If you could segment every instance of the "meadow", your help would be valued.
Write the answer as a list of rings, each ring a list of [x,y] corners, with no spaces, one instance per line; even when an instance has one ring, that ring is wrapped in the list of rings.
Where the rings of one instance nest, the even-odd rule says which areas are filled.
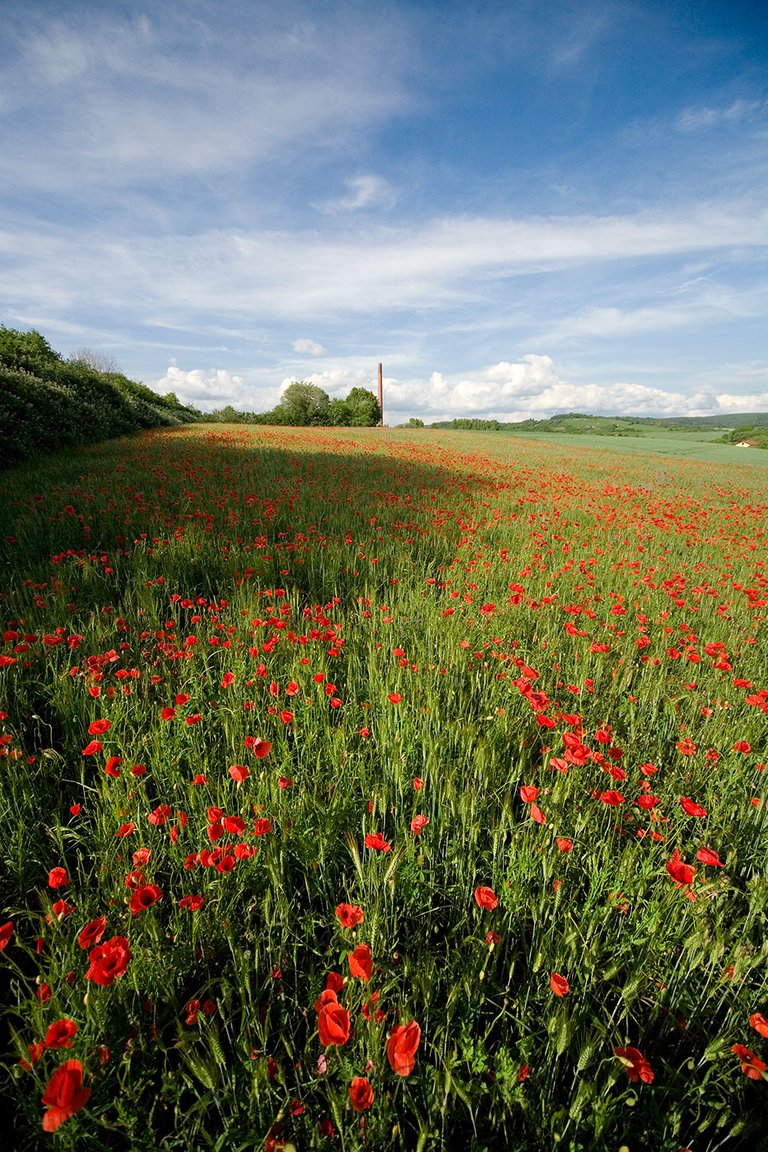
[[[15,1149],[138,1150],[525,1150],[707,1152],[765,1148],[768,1082],[768,814],[766,802],[768,470],[755,453],[721,462],[615,445],[465,433],[187,426],[71,451],[0,475],[2,646],[0,650],[0,1078]]]

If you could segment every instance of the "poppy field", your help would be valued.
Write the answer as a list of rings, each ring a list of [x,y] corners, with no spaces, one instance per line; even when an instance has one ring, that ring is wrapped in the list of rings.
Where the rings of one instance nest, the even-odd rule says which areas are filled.
[[[768,1112],[768,659],[768,468],[574,447],[566,453],[531,439],[456,433],[192,425],[74,451],[0,475],[0,1077],[16,1149],[139,1150],[530,1150],[696,1152],[760,1148]]]

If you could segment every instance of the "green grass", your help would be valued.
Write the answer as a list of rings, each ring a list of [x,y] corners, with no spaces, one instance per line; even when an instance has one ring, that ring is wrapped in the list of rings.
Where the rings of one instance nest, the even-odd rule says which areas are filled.
[[[750,1018],[767,1014],[765,734],[766,475],[745,451],[701,443],[696,451],[738,454],[738,463],[637,453],[638,441],[483,436],[461,433],[191,427],[102,445],[7,473],[1,480],[3,658],[0,662],[0,905],[14,932],[2,954],[4,1080],[19,1151],[56,1146],[92,1150],[315,1148],[572,1150],[757,1148],[764,1119],[768,1042]],[[53,1135],[43,1133],[41,1095],[64,1059],[79,1060],[90,1097]],[[93,983],[79,931],[104,915],[104,940],[128,938],[131,961],[110,987]],[[335,971],[351,1026],[345,1043],[322,1046],[315,1004]],[[399,1075],[386,1055],[393,1030],[414,1020],[421,1029],[413,1070]],[[34,1049],[60,1019],[78,1025],[70,1049]],[[633,1082],[614,1049],[639,1048],[654,1078]],[[362,942],[371,948],[371,979],[351,976],[348,955]],[[370,1080],[373,1106],[355,1113],[348,1092],[354,1076]],[[163,894],[133,915],[127,880]],[[334,911],[343,902],[363,908],[363,923],[344,929]],[[756,1080],[744,1075],[734,1044],[754,1052]],[[674,883],[676,854],[696,871],[691,884]],[[499,904],[481,909],[472,894],[489,886]],[[48,873],[60,866],[70,882],[52,889]],[[387,852],[365,846],[375,832],[391,845]],[[553,972],[569,982],[565,996],[552,991]],[[687,815],[679,798],[691,799],[706,815]],[[197,911],[179,905],[189,895],[204,898]],[[272,744],[260,759],[249,736]],[[723,866],[696,859],[706,846]]]

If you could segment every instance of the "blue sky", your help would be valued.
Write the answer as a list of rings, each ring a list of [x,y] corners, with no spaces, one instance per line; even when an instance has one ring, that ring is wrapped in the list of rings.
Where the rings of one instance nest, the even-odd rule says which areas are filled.
[[[0,61],[0,325],[38,329],[65,356],[86,348],[113,356],[125,373],[206,409],[226,406],[265,411],[292,378],[311,379],[335,397],[358,385],[375,388],[377,362],[384,362],[386,421],[473,415],[513,420],[571,410],[658,415],[768,409],[768,4],[743,0],[474,0],[182,0],[69,3],[18,0],[4,9]]]

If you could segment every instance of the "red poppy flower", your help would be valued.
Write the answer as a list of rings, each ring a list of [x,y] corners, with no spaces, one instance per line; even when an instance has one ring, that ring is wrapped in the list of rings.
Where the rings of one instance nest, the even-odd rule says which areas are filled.
[[[478,907],[485,910],[492,910],[498,905],[499,901],[497,896],[493,890],[489,887],[480,885],[474,890],[474,898]]]
[[[193,1026],[197,1021],[201,1005],[199,999],[192,999],[187,1004],[184,1011],[185,1012],[184,1023],[189,1026]]]
[[[398,693],[389,693],[388,696],[388,700],[394,705],[398,705],[402,700],[402,696]]]
[[[339,972],[331,971],[327,973],[326,982],[326,989],[336,993],[340,992],[344,986],[344,978]]]
[[[350,1033],[350,1019],[348,1011],[336,1001],[334,992],[334,1000],[323,1003],[318,1014],[318,1026],[320,1041],[325,1048],[331,1045],[341,1046],[348,1041]]]
[[[703,847],[697,852],[696,857],[700,862],[711,866],[722,867],[723,863],[719,858],[718,854],[712,850],[706,847]]]
[[[9,921],[0,926],[0,952],[2,952],[8,944],[13,934],[13,921]]]
[[[761,1035],[768,1038],[768,1021],[761,1013],[755,1013],[750,1016],[749,1021],[750,1026],[754,1029]]]
[[[638,797],[635,803],[644,810],[651,810],[657,806],[660,802],[660,798],[649,793],[645,793]]]
[[[82,1064],[79,1060],[71,1059],[66,1061],[55,1070],[50,1079],[41,1100],[47,1110],[43,1117],[42,1126],[44,1131],[50,1133],[55,1132],[60,1126],[83,1108],[91,1096],[91,1089],[82,1087]]]
[[[112,722],[107,719],[99,719],[92,721],[88,728],[88,735],[97,736],[105,733],[112,727]]]
[[[28,1044],[28,1051],[32,1065],[23,1059],[19,1061],[21,1066],[27,1072],[30,1068],[38,1063],[45,1051],[45,1044],[41,1041]]]
[[[248,778],[249,774],[247,767],[240,765],[231,765],[228,770],[230,776],[238,785]]]
[[[414,1020],[407,1024],[395,1027],[387,1042],[387,1059],[395,1074],[402,1076],[407,1076],[412,1072],[415,1065],[415,1055],[419,1045],[421,1033],[420,1026]]]
[[[45,1047],[49,1049],[71,1048],[73,1039],[78,1030],[78,1025],[74,1021],[64,1018],[53,1023],[48,1028],[44,1040]]]
[[[695,869],[681,860],[679,850],[675,849],[671,858],[666,864],[666,868],[670,876],[675,883],[682,885],[691,885],[695,874]]]
[[[273,745],[269,742],[252,736],[245,737],[245,745],[257,758],[262,759],[266,757],[270,752]]]
[[[619,792],[615,790],[609,790],[601,793],[599,799],[605,804],[611,806],[617,806],[624,803],[624,796]]]
[[[89,955],[89,967],[85,975],[87,979],[102,986],[111,986],[116,979],[124,975],[131,958],[129,941],[124,937],[113,937],[92,949]]]
[[[382,832],[378,831],[374,834],[366,834],[365,839],[365,846],[370,849],[377,851],[390,852],[391,845],[383,836]]]
[[[614,1048],[614,1053],[624,1066],[631,1082],[641,1081],[648,1084],[652,1083],[654,1074],[649,1064],[643,1055],[634,1046],[624,1048]]]
[[[258,836],[263,836],[273,830],[273,822],[268,818],[264,817],[260,817],[254,820],[254,834]]]
[[[75,906],[69,904],[64,900],[59,900],[52,904],[52,913],[55,918],[60,921],[65,917],[69,915],[75,910]],[[50,922],[49,918],[46,919]]]
[[[234,835],[242,835],[245,829],[245,822],[243,818],[239,816],[225,816],[222,821],[223,826],[227,833]]]
[[[167,706],[162,709],[161,714],[161,719],[167,722],[171,720],[175,717],[176,713],[176,709],[171,706]]]
[[[199,895],[188,895],[183,897],[179,901],[179,905],[183,910],[196,911],[203,905],[205,898]]]
[[[131,914],[135,916],[152,906],[155,902],[161,898],[163,894],[161,889],[156,884],[146,884],[138,887],[134,890],[129,903]]]
[[[82,756],[90,756],[98,753],[103,749],[103,744],[97,740],[91,740],[82,751]]]
[[[429,818],[425,815],[416,815],[411,822],[411,830],[414,835],[420,835],[423,830],[430,822]]]
[[[172,815],[172,810],[168,804],[164,803],[157,806],[148,816],[149,822],[154,826],[163,826]]]
[[[351,976],[359,978],[366,982],[370,979],[372,972],[372,956],[369,944],[359,944],[352,953],[348,953],[347,957]]]
[[[534,803],[529,808],[531,818],[540,825],[546,824],[546,818],[539,806]]]
[[[368,1110],[372,1106],[374,1099],[374,1093],[371,1085],[367,1078],[358,1076],[353,1078],[349,1087],[349,1096],[354,1112],[360,1112]]]
[[[707,810],[694,801],[686,797],[680,797],[679,801],[682,808],[687,815],[694,817],[705,817],[707,814]]]
[[[106,917],[103,915],[96,919],[91,921],[82,929],[77,938],[80,948],[87,950],[91,948],[99,942],[105,932],[106,926]]]
[[[413,789],[416,791],[422,790],[425,785],[425,781],[422,779],[417,777],[413,779]]]
[[[52,888],[56,889],[65,886],[69,883],[69,878],[66,870],[62,867],[55,867],[49,872],[48,881],[48,885]]]
[[[571,851],[573,847],[573,841],[567,838],[557,838],[556,843],[559,850],[566,853]]]
[[[550,985],[554,994],[560,997],[565,996],[569,991],[569,984],[567,979],[557,973],[552,973],[550,979]]]
[[[535,801],[540,791],[540,787],[524,785],[520,787],[520,796],[524,803],[531,803]]]
[[[344,928],[351,928],[364,921],[364,913],[362,908],[356,905],[352,905],[344,903],[337,906],[335,910],[335,914]]]
[[[757,1057],[751,1050],[740,1044],[733,1044],[731,1050],[734,1054],[738,1056],[741,1061],[741,1070],[749,1079],[758,1080],[762,1079],[764,1073],[768,1072],[768,1065]]]

